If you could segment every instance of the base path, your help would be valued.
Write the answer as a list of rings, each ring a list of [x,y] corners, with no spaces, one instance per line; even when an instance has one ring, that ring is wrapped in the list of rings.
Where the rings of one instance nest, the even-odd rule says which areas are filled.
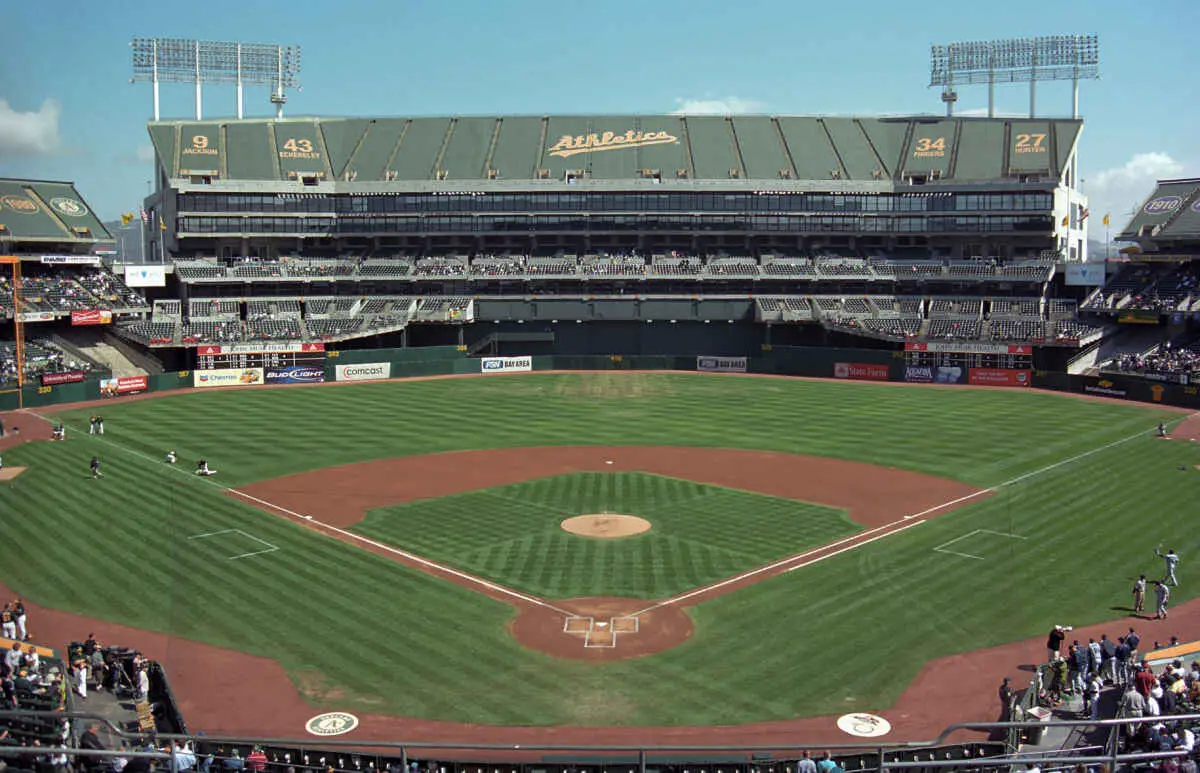
[[[844,460],[748,450],[636,446],[628,447],[539,447],[455,452],[378,460],[295,474],[250,485],[230,492],[276,515],[283,515],[306,527],[513,605],[519,613],[509,630],[523,645],[555,656],[591,660],[610,660],[649,655],[679,644],[692,634],[691,618],[681,609],[896,533],[988,494],[983,490],[943,478]],[[374,508],[581,471],[638,471],[815,503],[845,510],[864,530],[829,545],[788,556],[777,561],[668,599],[655,601],[623,599],[542,600],[348,531]],[[585,515],[564,521],[595,528],[597,520],[623,516]]]

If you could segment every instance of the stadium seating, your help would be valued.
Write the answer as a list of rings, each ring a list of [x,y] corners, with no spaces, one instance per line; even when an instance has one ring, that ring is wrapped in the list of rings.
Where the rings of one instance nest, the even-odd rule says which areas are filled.
[[[24,354],[24,371],[26,381],[34,380],[43,373],[75,371],[91,372],[96,369],[95,363],[76,358],[48,339],[34,339],[25,341]],[[16,342],[0,342],[0,384],[11,384],[17,381],[16,354]]]

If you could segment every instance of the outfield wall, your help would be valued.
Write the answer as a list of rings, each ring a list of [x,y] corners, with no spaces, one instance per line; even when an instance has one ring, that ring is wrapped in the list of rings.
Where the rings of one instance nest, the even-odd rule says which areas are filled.
[[[910,382],[917,380],[905,365],[904,352],[878,349],[795,346],[763,346],[756,356],[746,357],[733,352],[711,351],[703,355],[524,355],[529,363],[519,371],[635,371],[639,370],[680,371],[715,370],[700,364],[706,356],[740,361],[736,368],[719,367],[717,371],[856,380]],[[462,346],[408,348],[328,351],[324,368],[324,381],[358,381],[451,375],[478,375],[488,372],[516,372],[507,367],[484,371],[484,357],[469,357]],[[1200,387],[1159,382],[1124,376],[1083,376],[1035,369],[1020,381],[1035,388],[1200,409]],[[103,399],[120,399],[105,379],[90,378],[78,383],[25,387],[19,397],[25,407],[31,408]],[[160,392],[194,387],[195,380],[190,370],[147,375],[145,392]],[[20,404],[17,390],[0,391],[0,410],[15,410]],[[506,355],[502,359],[515,359],[523,355]],[[991,379],[980,383],[1000,383]]]

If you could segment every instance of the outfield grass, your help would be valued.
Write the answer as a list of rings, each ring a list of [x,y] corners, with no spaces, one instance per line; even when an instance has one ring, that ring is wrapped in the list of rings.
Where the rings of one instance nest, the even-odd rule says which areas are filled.
[[[538,597],[558,599],[604,596],[664,598],[728,577],[853,533],[859,529],[842,511],[817,505],[650,474],[589,472],[569,474],[374,510],[352,530]],[[636,515],[652,522],[649,532],[614,540],[588,538],[565,532],[560,525],[566,517],[605,512]]]
[[[485,723],[709,724],[747,722],[887,706],[930,658],[1044,633],[1052,622],[1084,624],[1121,616],[1132,575],[1162,571],[1150,550],[1167,541],[1184,556],[1176,603],[1196,596],[1188,556],[1200,555],[1200,538],[1190,524],[1200,451],[1194,445],[1153,440],[1152,426],[1175,416],[1149,407],[1103,404],[1049,394],[655,374],[549,375],[196,394],[105,406],[106,437],[86,437],[87,411],[63,413],[74,434],[66,444],[30,444],[5,452],[5,463],[31,468],[0,491],[0,580],[35,602],[278,659],[301,682],[319,681],[350,696],[335,707]],[[510,607],[298,527],[222,494],[217,486],[157,461],[172,447],[185,463],[205,455],[227,486],[352,461],[457,449],[585,443],[749,447],[855,459],[952,477],[975,485],[994,486],[1112,443],[1109,448],[1002,488],[999,494],[892,537],[694,607],[695,634],[682,646],[648,658],[601,664],[557,660],[518,647],[505,629]],[[977,546],[984,560],[962,559],[932,548],[982,527],[1027,537]],[[261,556],[230,560],[248,544],[243,536],[189,538],[235,528],[281,548]],[[86,462],[95,453],[105,462],[105,480],[88,480]]]

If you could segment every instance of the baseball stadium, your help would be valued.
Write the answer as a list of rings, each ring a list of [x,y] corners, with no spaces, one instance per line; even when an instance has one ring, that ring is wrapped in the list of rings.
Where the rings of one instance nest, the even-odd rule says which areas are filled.
[[[1200,337],[1191,318],[1200,305],[1200,180],[1164,180],[1122,231],[1119,257],[1088,256],[1088,202],[1078,187],[1082,119],[947,116],[601,115],[226,118],[149,121],[156,186],[137,213],[147,250],[133,263],[72,182],[0,179],[0,514],[5,672],[1,746],[13,770],[44,769],[34,745],[99,771],[109,758],[152,759],[169,770],[509,772],[805,773],[810,754],[844,771],[1152,763],[1193,751],[1146,745],[1145,733],[1191,736],[1200,618],[1187,563],[1200,549],[1190,515],[1200,462]],[[1123,688],[1137,669],[1174,694],[1167,729],[1125,711]]]

